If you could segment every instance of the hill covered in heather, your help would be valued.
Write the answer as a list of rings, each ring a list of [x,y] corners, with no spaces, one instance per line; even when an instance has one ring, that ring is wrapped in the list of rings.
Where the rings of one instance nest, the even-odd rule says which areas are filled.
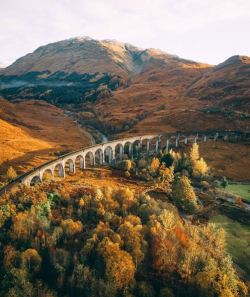
[[[43,100],[64,108],[70,107],[76,112],[88,111],[92,113],[91,120],[83,118],[85,124],[92,125],[109,135],[125,133],[142,133],[149,130],[153,132],[184,130],[214,130],[218,129],[243,130],[249,126],[249,58],[244,56],[235,56],[216,66],[195,62],[172,55],[156,49],[141,49],[135,46],[113,40],[95,40],[88,37],[78,37],[49,44],[41,47],[21,58],[8,67],[1,70],[0,81],[0,94],[5,98],[12,101],[18,99],[36,99]]]

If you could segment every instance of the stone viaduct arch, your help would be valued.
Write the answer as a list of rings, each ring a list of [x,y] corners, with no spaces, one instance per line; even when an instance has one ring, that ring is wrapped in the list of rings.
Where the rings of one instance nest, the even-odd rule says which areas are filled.
[[[191,142],[206,142],[211,139],[213,140],[222,139],[226,141],[231,137],[240,138],[249,138],[249,133],[226,131],[221,132],[202,133],[163,133],[158,135],[154,134],[141,136],[137,136],[111,141],[105,143],[92,146],[75,151],[62,156],[55,160],[50,161],[20,176],[7,186],[1,189],[0,194],[14,186],[20,183],[24,184],[28,186],[35,184],[44,180],[46,173],[49,173],[51,177],[57,176],[58,177],[64,178],[66,174],[74,174],[78,168],[82,170],[91,167],[105,165],[111,165],[116,160],[121,160],[126,153],[132,160],[135,154],[142,152],[149,154],[153,152],[157,153],[161,150],[169,151],[171,148],[175,148],[182,144],[186,145]]]

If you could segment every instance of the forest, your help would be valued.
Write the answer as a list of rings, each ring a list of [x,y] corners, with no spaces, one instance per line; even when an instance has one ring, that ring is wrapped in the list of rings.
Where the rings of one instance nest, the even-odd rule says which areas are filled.
[[[61,181],[49,180],[30,188],[22,186],[17,190],[0,197],[0,296],[7,297],[31,296],[52,297],[61,296],[70,297],[83,296],[108,297],[112,296],[137,297],[241,297],[248,295],[248,286],[240,277],[230,256],[226,250],[225,232],[205,219],[206,209],[197,192],[198,187],[206,189],[220,186],[214,176],[213,171],[199,155],[198,145],[194,144],[188,153],[172,152],[167,153],[161,152],[147,158],[137,155],[133,161],[126,157],[115,166],[130,180],[138,180],[162,191],[167,198],[159,198],[146,191],[139,192],[127,186],[91,187],[83,183],[77,186],[66,187]],[[224,186],[227,181],[223,178],[220,182]]]

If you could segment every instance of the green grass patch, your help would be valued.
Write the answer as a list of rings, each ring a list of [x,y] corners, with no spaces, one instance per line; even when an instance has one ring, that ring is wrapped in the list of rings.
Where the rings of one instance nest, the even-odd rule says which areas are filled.
[[[246,273],[248,278],[250,279],[250,224],[248,225],[242,224],[235,221],[223,215],[214,215],[210,220],[210,222],[215,224],[219,227],[223,228],[225,230],[226,234],[227,251],[231,256],[234,262]]]
[[[250,202],[250,184],[229,184],[226,188],[225,190],[234,194],[238,195],[244,200],[248,202]]]

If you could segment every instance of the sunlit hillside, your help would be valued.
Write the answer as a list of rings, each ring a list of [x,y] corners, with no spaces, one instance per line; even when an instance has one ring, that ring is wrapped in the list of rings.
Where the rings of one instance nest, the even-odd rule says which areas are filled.
[[[49,159],[56,157],[56,153],[61,153],[91,144],[89,135],[83,130],[78,129],[73,120],[65,116],[63,110],[57,108],[45,102],[39,101],[18,102],[14,104],[0,98],[0,129],[1,133],[0,142],[0,171],[3,175],[10,165],[14,166],[18,172],[24,172],[37,166]]]

